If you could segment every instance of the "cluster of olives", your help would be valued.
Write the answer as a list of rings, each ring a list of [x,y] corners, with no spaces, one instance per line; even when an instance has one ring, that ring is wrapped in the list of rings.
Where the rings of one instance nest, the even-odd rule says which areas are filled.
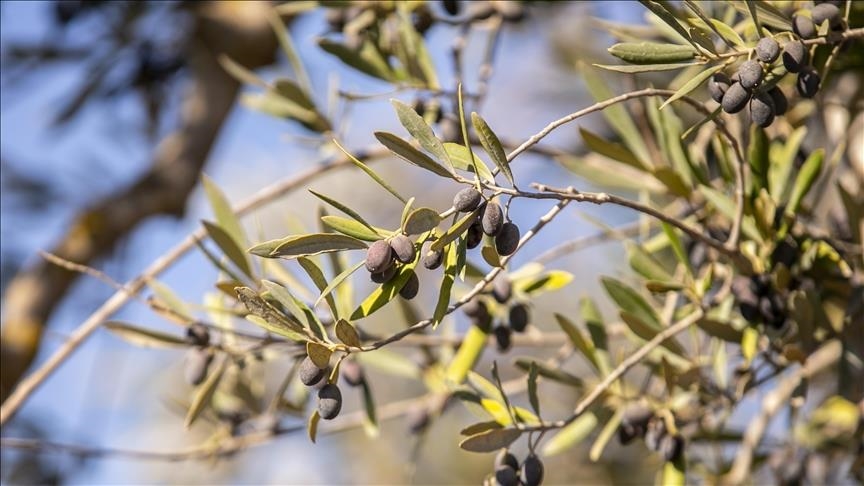
[[[621,444],[625,446],[638,437],[643,438],[645,444],[650,450],[660,452],[666,461],[675,461],[680,458],[684,448],[684,440],[682,436],[668,432],[663,418],[655,415],[649,407],[641,404],[630,404],[625,410],[618,431],[618,437]]]
[[[213,351],[210,347],[210,335],[207,327],[199,323],[194,323],[187,327],[186,339],[192,346],[188,351],[185,359],[184,374],[186,381],[191,385],[196,386],[202,383],[205,379],[214,357]]]
[[[471,250],[481,243],[484,234],[494,238],[496,249],[499,255],[504,256],[512,254],[517,248],[521,235],[518,226],[510,221],[505,221],[504,209],[495,201],[484,201],[482,193],[471,186],[458,192],[454,197],[453,206],[458,212],[471,212],[483,205],[482,209],[479,213],[477,218],[467,230],[467,247]]]
[[[342,398],[341,391],[335,383],[325,383],[318,390],[317,398],[318,400],[317,407],[320,417],[326,420],[330,420],[336,417],[340,413],[342,405]],[[318,367],[311,358],[307,356],[301,361],[298,372],[300,380],[304,385],[312,387],[319,385],[324,377],[329,374],[329,367],[323,369]]]
[[[365,266],[370,273],[372,281],[376,283],[385,283],[394,277],[398,271],[398,264],[407,264],[413,262],[416,256],[416,250],[413,242],[403,234],[399,234],[389,239],[376,241],[368,248],[366,257]],[[406,299],[413,299],[419,291],[419,279],[415,273],[411,272],[409,279],[400,290],[400,295]]]
[[[494,475],[487,478],[484,484],[492,486],[537,486],[541,484],[544,476],[544,467],[542,462],[533,452],[527,456],[521,465],[515,456],[507,449],[502,449],[496,457],[494,465],[495,467]]]
[[[781,50],[777,40],[771,37],[763,37],[754,48],[755,58],[743,62],[731,78],[722,72],[715,73],[709,83],[709,91],[713,99],[721,104],[722,109],[728,113],[737,113],[749,106],[750,117],[752,122],[762,127],[766,127],[772,124],[776,116],[782,116],[788,109],[788,102],[784,93],[775,85],[782,75],[769,80],[765,79],[766,70],[770,72],[771,65],[781,57]],[[817,32],[816,26],[828,21],[833,29],[843,26],[839,9],[835,4],[823,3],[812,8],[810,18],[803,14],[793,16],[793,30],[799,38],[785,43],[782,50],[782,63],[787,73],[797,74],[796,88],[801,97],[810,98],[815,96],[821,84],[821,77],[809,63],[810,54],[807,47],[800,39],[814,38]]]
[[[786,303],[781,292],[773,288],[771,281],[770,274],[759,274],[751,277],[741,276],[735,277],[732,284],[732,292],[738,304],[739,310],[743,318],[751,323],[761,322],[775,329],[781,329],[786,322],[787,314]]]
[[[519,302],[510,303],[508,307],[507,318],[503,318],[493,325],[493,317],[486,302],[481,297],[475,297],[462,306],[463,313],[472,319],[474,325],[487,333],[492,332],[495,336],[498,352],[506,352],[511,346],[513,332],[523,333],[530,321],[530,316],[528,307],[525,303]],[[505,277],[500,277],[493,282],[491,295],[498,304],[506,305],[511,301],[512,293],[512,285],[509,279]]]

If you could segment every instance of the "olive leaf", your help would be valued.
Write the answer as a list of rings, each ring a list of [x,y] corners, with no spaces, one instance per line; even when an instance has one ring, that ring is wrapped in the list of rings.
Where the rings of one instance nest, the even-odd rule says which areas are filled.
[[[184,338],[153,330],[142,328],[128,323],[117,321],[109,321],[104,324],[105,328],[122,339],[135,345],[145,347],[187,347],[191,344],[184,339]]]
[[[378,131],[373,134],[383,145],[396,155],[408,162],[412,164],[425,169],[442,177],[449,178],[455,177],[452,173],[429,157],[415,148],[409,143],[395,135],[387,132]]]
[[[343,147],[334,138],[333,142],[348,158],[354,165],[362,170],[371,178],[383,188],[403,203],[407,202],[405,198],[401,195],[381,177],[365,164],[354,156]]]
[[[508,428],[506,429],[492,429],[468,437],[459,443],[459,447],[467,451],[482,453],[494,452],[502,448],[506,448],[521,436],[522,432],[517,429]]]
[[[410,106],[396,99],[390,99],[391,103],[394,107],[401,124],[414,139],[418,141],[423,149],[427,151],[436,157],[446,165],[452,172],[453,166],[450,157],[443,144],[437,137],[432,129],[422,117]]]
[[[207,221],[202,221],[202,224],[210,237],[222,251],[228,259],[232,262],[248,277],[253,278],[251,269],[247,254],[238,246],[236,242],[222,227]]]
[[[218,384],[222,377],[226,368],[228,359],[220,359],[216,369],[211,371],[206,380],[197,390],[187,413],[184,423],[185,428],[189,428],[197,419],[211,400]]]
[[[547,457],[555,455],[575,447],[589,436],[597,426],[599,422],[596,414],[592,412],[585,412],[570,423],[562,428],[545,443],[543,450],[543,455]]]
[[[497,136],[488,125],[486,121],[476,112],[472,112],[471,117],[474,128],[484,148],[498,168],[505,176],[513,187],[515,187],[515,182],[506,155],[500,141]]]
[[[349,250],[366,249],[367,245],[358,239],[345,235],[326,233],[293,236],[265,242],[248,249],[249,253],[268,258],[276,258],[281,257],[290,259],[302,256],[309,256],[323,253]]]
[[[347,321],[343,319],[339,319],[335,326],[335,332],[337,337],[341,342],[350,347],[359,347],[361,343],[357,330]]]
[[[441,218],[438,212],[431,208],[425,207],[421,207],[410,212],[405,219],[402,229],[408,235],[414,235],[424,233],[437,227],[441,223]]]
[[[388,231],[377,228],[366,226],[354,220],[332,215],[329,215],[321,217],[322,222],[328,227],[342,234],[356,238],[360,240],[373,242],[379,240],[388,235]]]
[[[660,64],[691,60],[695,57],[697,53],[692,47],[688,46],[648,42],[626,42],[616,44],[608,48],[608,52],[614,56],[631,63],[636,64]]]

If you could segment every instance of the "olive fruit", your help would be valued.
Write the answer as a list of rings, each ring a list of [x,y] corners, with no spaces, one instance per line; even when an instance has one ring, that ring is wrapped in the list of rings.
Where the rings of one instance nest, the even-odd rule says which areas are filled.
[[[738,113],[746,106],[751,94],[738,82],[734,82],[729,88],[724,95],[721,104],[723,110],[727,113]]]
[[[529,313],[526,305],[522,303],[518,303],[510,307],[509,312],[509,325],[515,332],[523,332],[527,326],[529,321]]]
[[[534,454],[530,454],[522,464],[520,472],[520,480],[524,486],[539,486],[542,481],[544,473],[544,467],[542,461]]]
[[[829,3],[823,3],[813,7],[811,11],[812,21],[816,26],[820,26],[824,21],[829,20],[831,27],[836,27],[840,22],[840,11],[837,5]]]
[[[728,76],[725,73],[719,72],[713,75],[708,85],[709,92],[713,100],[719,103],[721,102],[725,93],[730,86],[731,82]]]
[[[213,359],[213,352],[208,348],[192,348],[187,351],[184,368],[184,376],[187,382],[191,385],[196,386],[202,383],[205,379],[207,375],[209,367]]]
[[[461,306],[463,313],[469,317],[476,318],[489,314],[488,309],[486,303],[479,299],[475,297],[470,300]]]
[[[399,235],[391,239],[389,244],[397,260],[405,264],[413,262],[416,256],[416,251],[413,242],[407,237],[403,235]]]
[[[483,237],[483,233],[481,225],[479,219],[470,226],[466,233],[466,248],[471,249],[476,248],[482,241]]]
[[[761,83],[764,75],[764,71],[759,61],[752,59],[742,63],[738,70],[741,86],[747,90],[751,90]]]
[[[796,84],[796,88],[801,96],[807,98],[812,98],[817,94],[821,81],[819,74],[814,69],[806,69],[799,73]]]
[[[778,42],[770,37],[763,37],[757,44],[755,50],[757,56],[760,61],[767,63],[773,63],[779,56],[780,51]]]
[[[804,39],[814,38],[817,32],[815,25],[812,19],[803,15],[793,15],[792,24],[793,32],[800,37]]]
[[[441,266],[443,259],[443,255],[444,255],[442,250],[434,251],[430,250],[423,258],[423,265],[426,269],[433,270]]]
[[[493,332],[495,336],[498,350],[501,352],[507,351],[511,346],[512,342],[512,329],[509,327],[501,324],[497,324],[493,329]]]
[[[495,300],[500,303],[505,303],[512,297],[512,284],[507,276],[501,276],[493,281],[493,285],[492,294]]]
[[[414,298],[418,294],[419,290],[419,280],[415,272],[411,271],[409,277],[407,281],[402,287],[399,292],[400,296],[406,300],[410,300]]]
[[[654,415],[653,411],[648,407],[639,403],[633,403],[626,407],[622,415],[621,427],[630,429],[637,435],[644,435],[647,429],[648,423]]]
[[[382,273],[393,265],[393,253],[390,244],[384,240],[375,241],[369,248],[368,247],[365,265],[367,269],[370,273]]]
[[[442,5],[444,9],[449,15],[454,16],[458,15],[459,11],[459,2],[456,0],[443,0]]]
[[[487,313],[474,318],[474,324],[478,329],[487,334],[489,334],[492,330],[492,323],[493,319],[491,315]]]
[[[460,191],[454,196],[453,205],[456,210],[460,212],[470,212],[478,207],[482,200],[482,194],[473,187],[469,187]]]
[[[774,114],[777,116],[781,116],[785,114],[788,109],[788,101],[781,89],[776,86],[772,88],[766,93],[771,97],[774,105]]]
[[[762,128],[767,127],[773,123],[775,117],[774,110],[774,105],[771,96],[766,93],[760,93],[752,98],[749,105],[751,121]]]
[[[365,378],[362,366],[354,360],[345,360],[340,366],[340,373],[345,382],[350,386],[354,387],[359,386],[364,382]]]
[[[388,281],[394,277],[397,272],[396,266],[392,265],[382,272],[378,273],[374,273],[370,274],[371,280],[375,283],[382,284]]]
[[[499,486],[518,486],[520,481],[516,470],[506,465],[502,465],[497,467],[495,471],[495,484]]]
[[[204,347],[208,345],[210,341],[210,335],[207,327],[200,323],[193,323],[187,327],[186,334],[186,341],[196,346]]]
[[[504,256],[512,254],[518,246],[520,238],[520,232],[518,226],[511,222],[506,222],[502,227],[501,231],[495,239],[496,249],[499,255]]]
[[[301,382],[307,386],[313,386],[319,382],[325,375],[325,370],[320,368],[313,362],[311,358],[307,356],[302,361],[299,367],[298,374]]]
[[[500,205],[495,202],[489,202],[484,210],[481,222],[483,233],[490,236],[497,236],[501,231],[503,224],[503,211]]]
[[[318,412],[322,419],[329,420],[335,418],[341,410],[342,402],[342,397],[341,392],[337,385],[333,384],[327,384],[318,391]]]
[[[508,449],[504,448],[497,454],[494,464],[495,464],[496,469],[501,466],[507,466],[515,470],[519,469],[519,465],[518,460]]]
[[[784,66],[789,73],[798,73],[804,66],[808,62],[809,54],[805,45],[800,41],[793,41],[785,44],[782,56]]]
[[[672,462],[677,460],[681,455],[683,448],[683,440],[681,436],[668,434],[660,440],[660,450],[666,461]]]

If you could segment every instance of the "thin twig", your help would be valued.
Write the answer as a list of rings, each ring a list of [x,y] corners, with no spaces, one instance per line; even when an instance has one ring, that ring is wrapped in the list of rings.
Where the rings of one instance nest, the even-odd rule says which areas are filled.
[[[579,417],[619,379],[630,369],[638,364],[652,351],[665,341],[688,328],[704,316],[704,312],[699,309],[676,323],[666,328],[631,354],[613,370],[587,395],[578,403],[570,416],[566,419],[534,426],[518,426],[522,431],[538,431],[562,428],[571,423]]]

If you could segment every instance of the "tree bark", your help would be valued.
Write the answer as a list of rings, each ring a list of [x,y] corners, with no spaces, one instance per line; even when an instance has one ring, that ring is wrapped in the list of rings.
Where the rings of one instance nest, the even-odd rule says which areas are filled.
[[[156,149],[151,169],[128,188],[98,202],[80,214],[51,252],[66,260],[87,265],[112,251],[115,245],[141,222],[154,215],[165,214],[180,216],[184,213],[187,199],[197,183],[202,169],[239,92],[240,84],[220,67],[218,59],[223,53],[251,70],[274,62],[277,42],[268,21],[270,5],[266,2],[226,2],[195,3],[191,10],[195,20],[194,32],[186,51],[189,74],[180,113],[179,128],[163,140]],[[17,275],[10,283],[3,297],[4,309],[2,334],[0,338],[0,390],[4,401],[32,363],[38,351],[44,329],[56,307],[77,278],[78,274],[42,260]]]

